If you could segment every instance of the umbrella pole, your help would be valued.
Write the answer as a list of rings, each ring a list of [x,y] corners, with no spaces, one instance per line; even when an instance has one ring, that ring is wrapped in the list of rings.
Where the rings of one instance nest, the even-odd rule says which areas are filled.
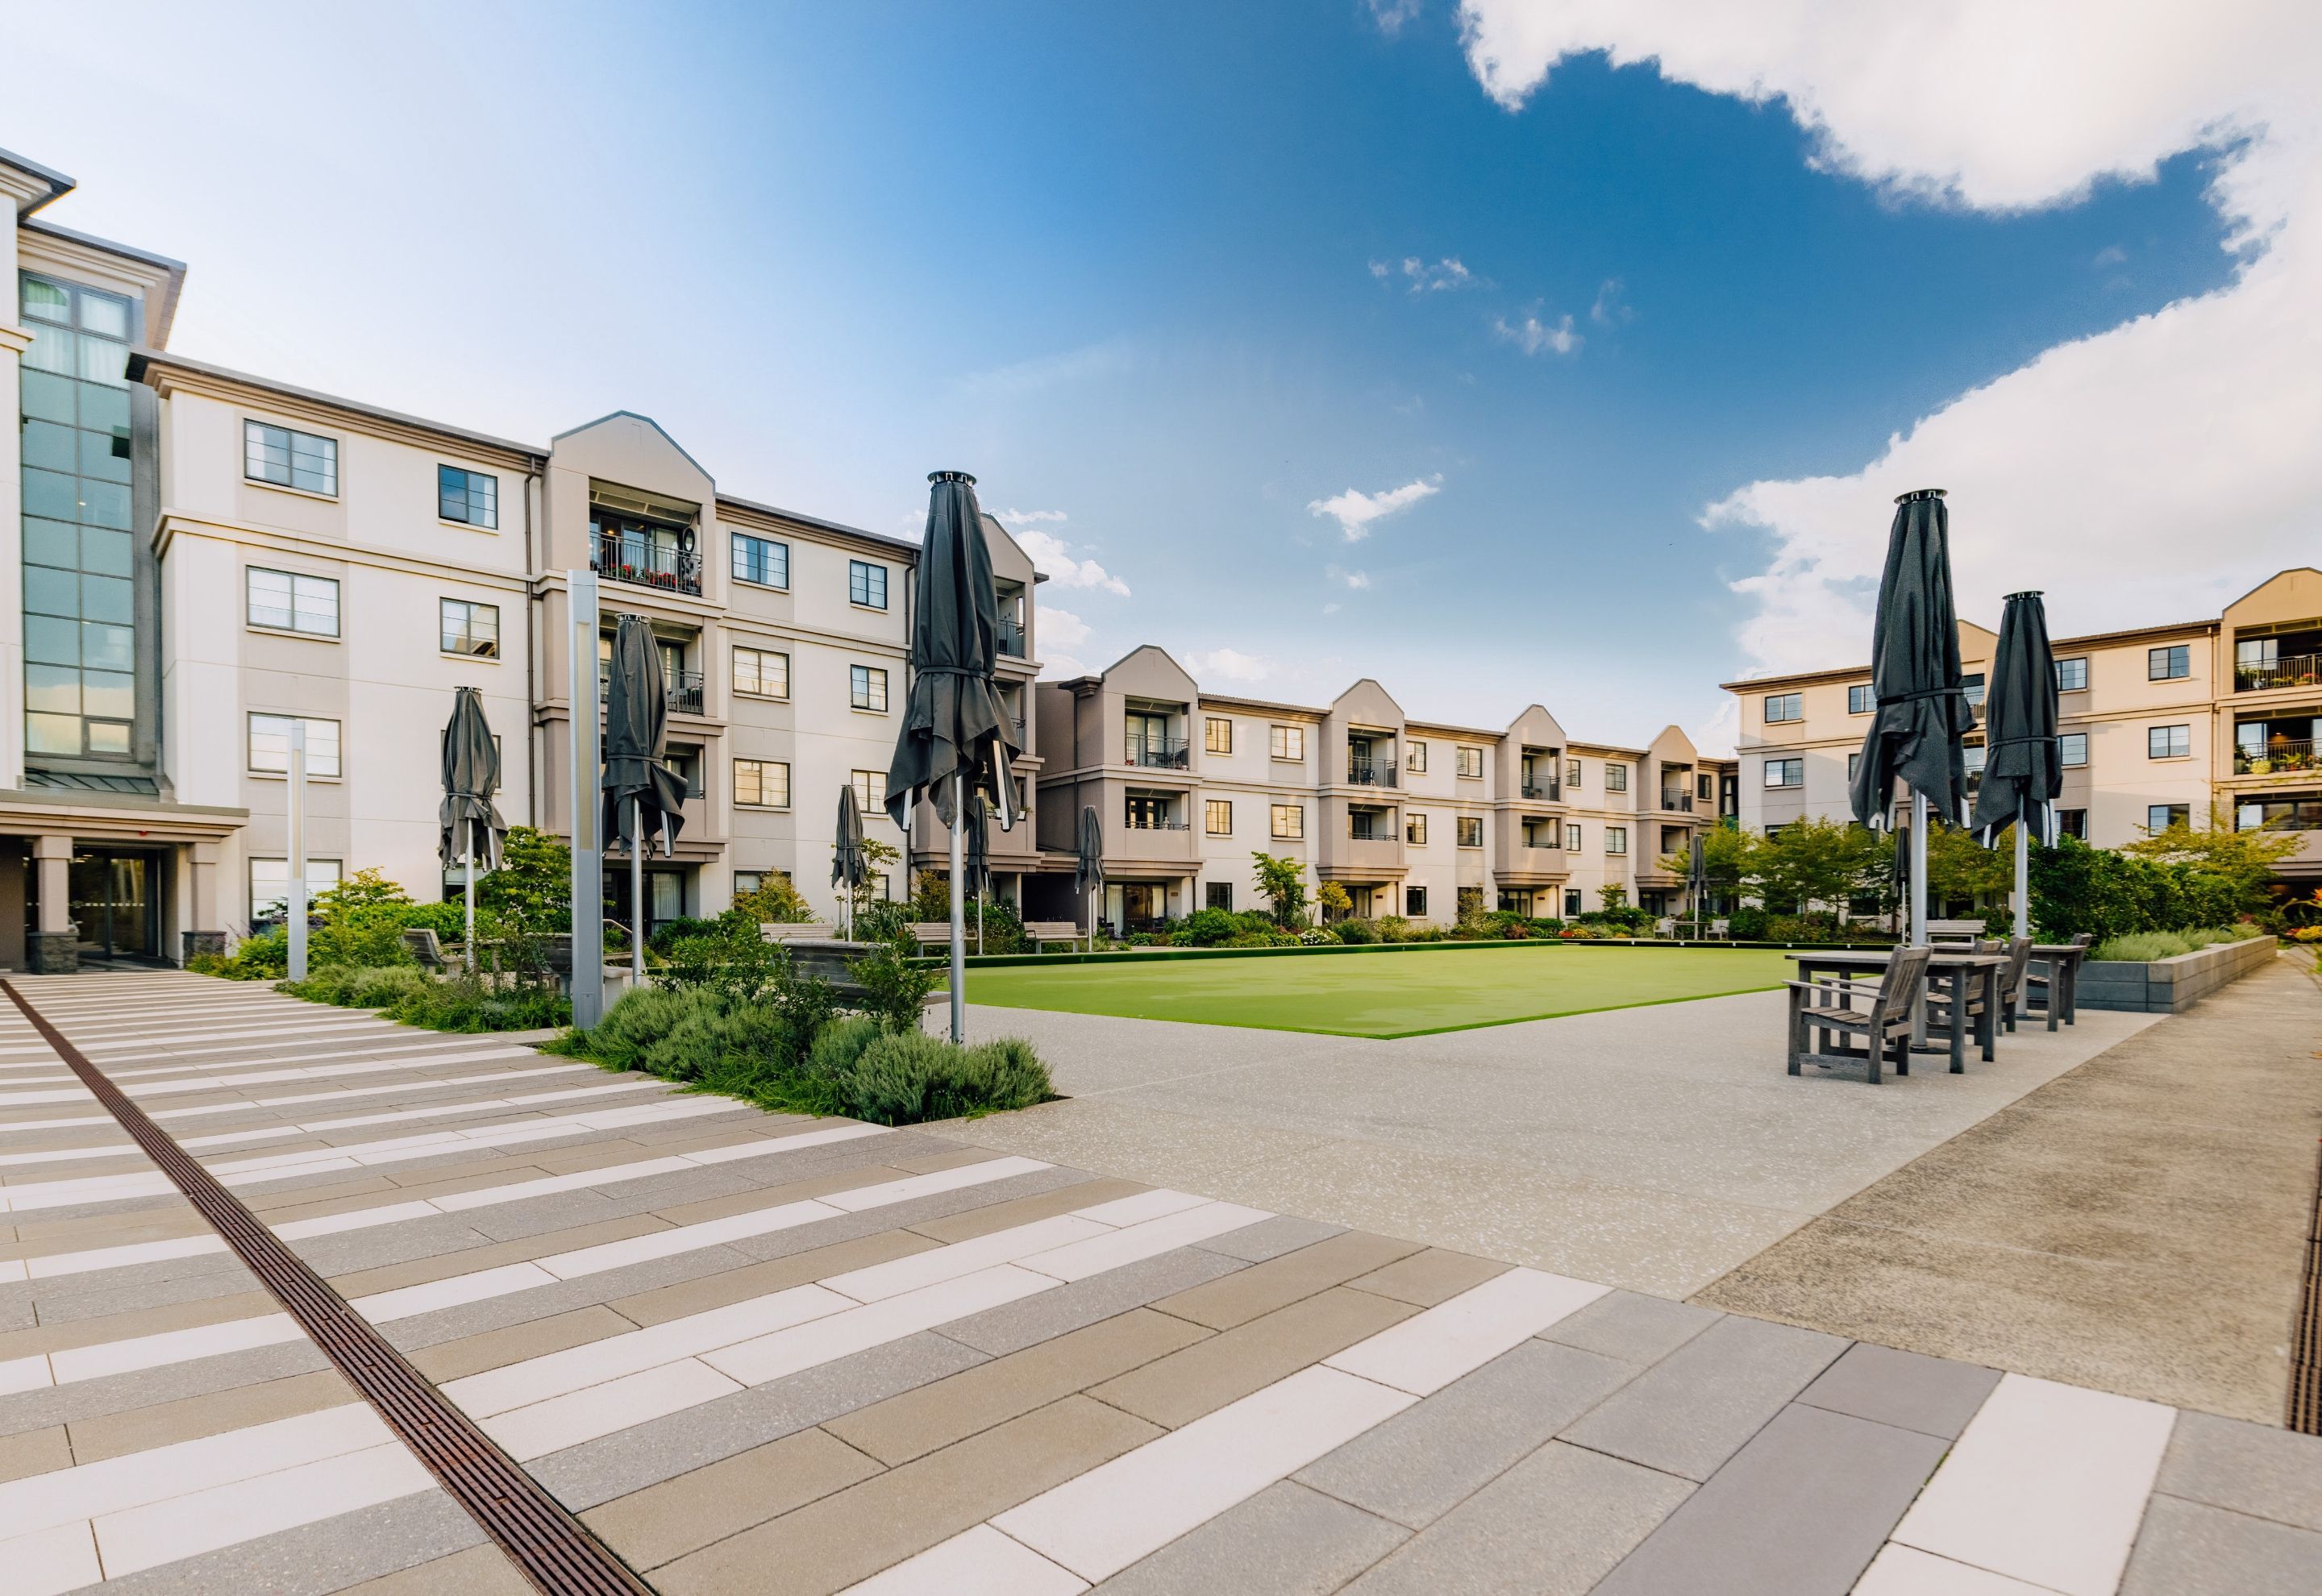
[[[477,967],[474,944],[475,931],[476,892],[474,875],[474,822],[471,816],[466,824],[464,870],[464,926],[463,945],[467,972],[473,977]]]
[[[642,799],[633,799],[633,829],[630,841],[632,898],[630,936],[632,947],[632,990],[642,990],[644,983],[644,913],[642,853]]]
[[[1911,853],[1908,946],[1927,946],[1927,896],[1926,835],[1929,815],[1928,801],[1924,794],[1915,791],[1913,797],[1913,823],[1910,842]]]
[[[955,1045],[964,1044],[964,834],[967,822],[962,777],[955,770],[952,785],[954,818],[949,829],[949,891],[951,926],[950,972],[950,1037]]]
[[[2024,816],[2019,815],[2015,826],[2015,935],[2020,937],[2030,935],[2028,886],[2028,833]]]

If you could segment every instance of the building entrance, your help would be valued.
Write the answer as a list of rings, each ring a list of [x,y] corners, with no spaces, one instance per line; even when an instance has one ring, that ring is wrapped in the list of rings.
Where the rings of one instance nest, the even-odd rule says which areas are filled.
[[[159,884],[160,854],[147,850],[90,849],[76,851],[69,863],[69,911],[76,928],[80,958],[85,962],[159,960],[160,951]]]

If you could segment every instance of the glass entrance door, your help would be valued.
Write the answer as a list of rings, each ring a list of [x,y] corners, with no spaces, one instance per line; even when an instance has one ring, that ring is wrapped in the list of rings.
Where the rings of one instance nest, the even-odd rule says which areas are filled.
[[[158,862],[154,855],[141,852],[88,849],[73,855],[69,872],[71,917],[78,931],[79,949],[83,959],[152,958],[159,956]]]

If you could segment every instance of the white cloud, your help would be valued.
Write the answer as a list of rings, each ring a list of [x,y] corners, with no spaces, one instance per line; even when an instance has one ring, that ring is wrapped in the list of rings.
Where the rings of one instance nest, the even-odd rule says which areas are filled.
[[[1358,542],[1369,536],[1372,523],[1406,508],[1440,491],[1440,473],[1376,494],[1367,494],[1351,488],[1328,499],[1309,502],[1310,514],[1336,519],[1347,542]]]
[[[1332,564],[1327,568],[1327,577],[1351,590],[1364,590],[1373,587],[1373,579],[1368,572],[1359,570],[1346,570]]]
[[[1095,668],[1074,656],[1059,653],[1044,653],[1039,680],[1066,680],[1094,673]]]
[[[1211,678],[1242,683],[1253,683],[1265,679],[1275,671],[1275,663],[1270,659],[1251,655],[1226,646],[1206,652],[1189,654],[1186,659],[1187,667],[1197,679]]]
[[[1073,612],[1050,605],[1041,605],[1037,611],[1038,645],[1045,656],[1051,644],[1058,648],[1070,649],[1085,643],[1091,635],[1091,629],[1087,623]]]
[[[1382,34],[1391,38],[1398,35],[1403,27],[1419,14],[1422,6],[1422,0],[1367,0],[1367,7],[1374,23]]]
[[[997,518],[1010,526],[1020,526],[1048,523],[1063,523],[1068,519],[1066,513],[1051,510],[1021,511],[1012,508],[998,513]]]
[[[2099,250],[2092,260],[2092,264],[2099,268],[2122,264],[2127,260],[2126,251],[2119,246],[2114,245]]]
[[[2099,180],[2150,181],[2162,160],[2189,149],[2217,152],[2210,196],[2226,223],[2236,270],[2228,286],[2051,350],[1923,416],[1853,474],[1747,483],[1705,510],[1706,525],[1760,528],[1772,545],[1766,569],[1735,585],[1759,606],[1741,639],[1761,669],[1787,669],[1862,658],[1894,493],[1927,485],[1948,488],[1961,611],[1993,624],[2005,592],[2043,588],[2055,632],[2066,634],[2206,615],[2277,568],[2312,561],[2322,505],[2322,9],[2300,0],[2252,0],[2194,9],[2154,0],[2081,0],[2035,6],[1834,7],[1794,0],[1740,7],[1683,0],[1650,6],[1591,0],[1557,5],[1463,0],[1462,26],[1471,68],[1492,97],[1513,110],[1568,54],[1603,50],[1617,66],[1653,62],[1664,78],[1757,104],[1779,99],[1815,139],[1815,163],[1901,198],[1999,213],[2076,202]]]
[[[1488,282],[1473,272],[1457,257],[1443,257],[1431,264],[1418,257],[1405,257],[1398,262],[1373,260],[1368,263],[1371,275],[1379,281],[1391,281],[1399,275],[1410,293],[1418,294],[1488,286]]]
[[[1326,616],[1339,613],[1343,606],[1338,602],[1334,601],[1323,605],[1321,613]]]
[[[1603,283],[1590,311],[1590,321],[1601,325],[1612,325],[1633,320],[1634,313],[1624,299],[1623,280],[1613,277]]]
[[[1072,552],[1077,546],[1051,534],[1022,524],[1033,520],[1063,521],[1065,515],[1057,512],[1034,512],[1022,517],[1012,535],[1040,572],[1062,588],[1108,591],[1126,597],[1131,593],[1129,585],[1092,559],[1078,559]],[[1019,514],[1012,510],[1001,517],[1004,521]]]
[[[1497,339],[1514,343],[1527,357],[1547,352],[1563,356],[1574,352],[1585,340],[1575,332],[1573,317],[1568,313],[1554,325],[1544,324],[1535,315],[1526,315],[1520,324],[1512,325],[1504,317],[1495,317],[1493,331]]]

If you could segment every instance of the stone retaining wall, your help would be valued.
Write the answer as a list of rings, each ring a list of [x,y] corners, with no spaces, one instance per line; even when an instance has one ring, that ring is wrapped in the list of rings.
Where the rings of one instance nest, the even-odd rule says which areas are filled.
[[[2078,997],[2080,1006],[2096,1009],[2155,1013],[2180,1013],[2211,993],[2271,962],[2278,945],[2275,937],[2263,936],[2238,943],[2217,945],[2168,959],[2142,962],[2089,961],[2080,973]]]

